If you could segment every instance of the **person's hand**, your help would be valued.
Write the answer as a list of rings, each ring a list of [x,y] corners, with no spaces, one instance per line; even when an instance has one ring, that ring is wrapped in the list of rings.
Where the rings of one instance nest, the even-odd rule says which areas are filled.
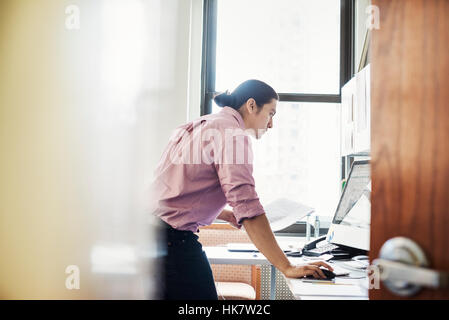
[[[306,265],[299,265],[297,266],[291,265],[282,271],[287,278],[299,278],[310,275],[317,279],[322,279],[326,277],[320,268],[320,266],[324,267],[331,271],[333,271],[332,267],[324,262],[320,261],[312,262]]]
[[[239,229],[243,226],[239,225],[238,225],[237,221],[232,211],[224,209],[217,218],[223,220],[227,222],[232,226],[238,229]]]

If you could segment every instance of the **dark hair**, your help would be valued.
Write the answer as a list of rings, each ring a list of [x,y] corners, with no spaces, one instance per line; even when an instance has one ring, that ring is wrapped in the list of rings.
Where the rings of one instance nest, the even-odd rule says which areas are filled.
[[[264,104],[269,103],[273,99],[279,100],[279,96],[272,87],[265,83],[259,80],[250,79],[242,83],[230,94],[228,92],[222,93],[214,97],[214,100],[217,105],[221,107],[227,106],[231,107],[236,110],[240,108],[248,99],[253,98],[260,109]]]

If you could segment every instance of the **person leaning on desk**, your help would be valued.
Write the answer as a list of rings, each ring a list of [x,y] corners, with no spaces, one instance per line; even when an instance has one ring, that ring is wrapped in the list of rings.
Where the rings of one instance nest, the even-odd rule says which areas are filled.
[[[297,266],[291,264],[277,243],[255,189],[255,183],[252,173],[252,153],[249,135],[259,139],[272,125],[279,97],[272,87],[259,80],[247,80],[241,84],[231,93],[223,93],[213,98],[217,105],[224,108],[218,113],[202,116],[197,120],[178,127],[168,144],[155,171],[155,180],[152,186],[154,212],[163,231],[164,260],[162,274],[162,298],[182,300],[187,299],[218,299],[211,268],[197,236],[199,226],[209,225],[217,218],[228,222],[239,229],[243,225],[251,240],[264,256],[288,278],[297,278],[310,275],[316,278],[325,278],[319,266],[325,267],[332,271],[331,267],[323,262],[313,262],[307,265]],[[234,210],[223,210],[227,202]]]

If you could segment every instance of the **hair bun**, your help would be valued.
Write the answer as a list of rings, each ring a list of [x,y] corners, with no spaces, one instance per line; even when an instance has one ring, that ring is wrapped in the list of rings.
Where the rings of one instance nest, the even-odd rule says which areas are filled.
[[[235,97],[228,93],[228,91],[225,92],[220,94],[214,97],[214,100],[216,104],[220,107],[228,106],[233,107],[233,106],[235,103]]]
[[[242,83],[230,93],[227,91],[217,95],[214,98],[215,103],[220,107],[228,106],[236,110],[237,110],[252,97],[254,99],[258,108],[262,108],[265,104],[269,103],[273,99],[279,101],[279,97],[275,90],[270,86],[264,82],[259,80],[254,79],[250,79],[245,81]]]

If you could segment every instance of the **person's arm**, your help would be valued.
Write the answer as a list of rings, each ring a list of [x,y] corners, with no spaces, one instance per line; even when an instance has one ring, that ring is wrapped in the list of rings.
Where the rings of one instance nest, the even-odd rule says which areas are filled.
[[[333,272],[333,268],[324,262],[313,262],[307,265],[297,266],[292,265],[279,246],[275,238],[265,214],[243,220],[243,225],[250,239],[264,256],[279,270],[288,278],[297,278],[309,275],[311,275],[315,278],[325,278],[324,274],[319,267],[322,266]]]
[[[215,168],[220,182],[221,187],[229,205],[233,208],[232,212],[225,210],[220,214],[220,218],[225,218],[230,212],[233,216],[238,226],[243,225],[252,241],[262,254],[276,267],[288,277],[296,278],[308,275],[312,275],[316,278],[324,277],[323,271],[319,270],[319,266],[323,266],[332,271],[332,268],[323,262],[316,262],[303,266],[294,266],[290,264],[287,258],[278,245],[275,239],[266,217],[255,188],[255,182],[252,175],[253,167],[251,161],[241,163],[229,162],[224,160],[233,159],[235,151],[239,151],[239,155],[246,154],[246,159],[253,159],[250,138],[242,132],[243,139],[237,135],[231,139],[232,143],[225,141],[220,145],[220,149],[214,153]]]
[[[242,226],[238,224],[236,219],[232,211],[225,209],[223,209],[217,218],[223,220],[227,222],[232,226],[238,229],[242,228],[240,227]]]

